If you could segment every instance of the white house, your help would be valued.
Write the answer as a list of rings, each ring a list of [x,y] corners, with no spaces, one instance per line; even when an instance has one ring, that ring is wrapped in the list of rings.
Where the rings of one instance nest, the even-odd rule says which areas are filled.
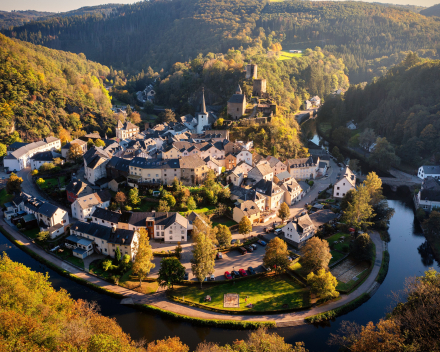
[[[283,227],[283,231],[286,242],[290,243],[297,248],[301,248],[306,242],[306,241],[314,236],[315,230],[313,223],[308,214],[306,214],[289,222]]]
[[[44,164],[55,164],[55,163],[54,159],[63,157],[61,156],[63,155],[53,152],[55,151],[47,151],[43,152],[39,152],[33,155],[30,159],[30,165],[32,170],[37,169],[37,170]],[[64,160],[60,160],[60,164],[64,164]]]
[[[6,155],[3,160],[5,169],[12,171],[19,171],[30,166],[30,158],[36,154],[36,153],[48,151],[57,150],[61,148],[61,142],[59,138],[53,137],[47,137],[41,141],[30,143],[23,146],[14,151],[11,152]]]
[[[116,137],[122,140],[127,139],[125,138],[130,138],[135,135],[139,133],[140,131],[139,127],[130,122],[127,121],[123,124],[119,119],[116,128]]]
[[[253,165],[252,154],[247,150],[243,149],[243,150],[239,152],[236,156],[237,161],[237,165],[240,161],[243,161],[249,165],[251,166]]]
[[[346,124],[346,127],[351,130],[353,130],[357,129],[357,125],[355,124],[354,120],[351,121]]]
[[[210,156],[209,156],[204,159],[204,160],[209,168],[214,171],[215,175],[218,176],[221,174],[222,170],[222,166],[219,160],[216,159]]]
[[[420,207],[427,212],[431,212],[434,207],[440,208],[440,180],[429,176],[423,180],[421,188],[417,195],[415,197],[416,208]]]
[[[106,166],[109,161],[112,157],[110,153],[99,147],[92,147],[84,156],[84,169],[85,171],[84,176],[90,183],[94,185],[97,180],[107,177]]]
[[[435,166],[429,165],[424,165],[419,168],[417,176],[421,179],[425,179],[428,177],[432,177],[436,179],[440,179],[440,166],[436,165]]]
[[[252,168],[248,173],[248,178],[255,180],[255,184],[256,183],[263,179],[267,181],[272,181],[274,176],[274,173],[272,169],[269,164],[260,164]]]
[[[94,211],[98,207],[102,208],[106,208],[110,205],[111,195],[108,190],[104,190],[96,193],[91,194],[78,198],[71,204],[72,216],[77,219],[83,220],[85,221]]]
[[[355,189],[356,185],[356,175],[350,170],[348,166],[347,166],[343,176],[340,180],[336,182],[333,188],[333,197],[336,198],[343,198],[349,190],[354,189]]]
[[[274,172],[274,175],[276,175],[282,172],[287,171],[287,165],[282,162],[278,159],[272,156],[268,156],[266,159],[269,163],[270,166]]]

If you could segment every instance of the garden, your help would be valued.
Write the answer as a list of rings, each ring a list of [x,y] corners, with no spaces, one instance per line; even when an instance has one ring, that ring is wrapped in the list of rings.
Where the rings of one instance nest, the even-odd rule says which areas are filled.
[[[225,283],[205,285],[201,290],[199,284],[176,288],[172,293],[175,298],[182,299],[187,303],[193,303],[208,307],[222,310],[262,312],[306,308],[310,306],[310,294],[308,289],[303,287],[294,279],[285,273],[281,275],[267,275],[264,279],[264,285],[261,284],[261,278],[257,277],[223,282]],[[239,308],[224,308],[224,295],[229,293],[235,293],[239,294]],[[211,302],[205,302],[205,299],[208,294],[211,298]],[[253,308],[246,308],[251,304]]]
[[[83,260],[77,257],[73,256],[73,254],[72,249],[66,248],[61,248],[55,251],[54,250],[54,254],[63,260],[67,261],[80,268],[84,269],[84,264]]]

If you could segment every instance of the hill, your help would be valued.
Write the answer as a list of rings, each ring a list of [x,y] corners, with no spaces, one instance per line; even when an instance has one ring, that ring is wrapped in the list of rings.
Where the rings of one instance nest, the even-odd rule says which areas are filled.
[[[281,42],[285,49],[304,49],[318,46],[330,52],[338,58],[342,58],[347,67],[350,80],[355,83],[369,80],[384,73],[390,67],[399,63],[411,50],[423,57],[438,58],[437,50],[440,45],[440,22],[405,9],[364,2],[293,1],[273,2],[254,0],[158,0],[153,2],[145,1],[117,7],[108,16],[100,13],[78,15],[65,18],[53,17],[3,31],[6,35],[53,48],[79,53],[84,52],[88,58],[106,65],[136,73],[151,66],[154,71],[169,70],[175,62],[191,61],[200,53],[225,53],[232,48],[239,49],[257,46],[267,50],[274,43]]]
[[[357,123],[359,132],[363,131],[367,128],[372,128],[377,136],[386,137],[394,146],[397,154],[403,161],[414,166],[419,166],[423,159],[440,156],[440,102],[438,98],[438,93],[440,89],[440,60],[422,60],[414,54],[410,54],[404,61],[392,69],[384,76],[367,85],[360,85],[352,86],[346,93],[344,98],[338,97],[326,100],[318,115],[319,122],[330,122],[334,130],[341,126],[345,126],[347,122],[353,120]]]
[[[62,126],[72,132],[78,131],[83,127],[88,130],[104,131],[113,124],[110,111],[111,105],[108,93],[102,85],[110,71],[108,67],[87,60],[83,54],[78,55],[46,48],[8,38],[0,34],[0,138],[2,142],[8,142],[9,134],[17,130],[21,138],[29,141],[36,140],[57,132]]]
[[[5,11],[0,11],[0,29],[6,29],[10,27],[14,27],[21,26],[26,23],[33,20],[41,19],[48,16],[55,14],[51,12],[41,12],[30,10],[26,11],[13,11],[9,12]]]
[[[437,5],[432,6],[421,11],[420,10],[420,14],[421,14],[428,17],[429,16],[435,16],[440,17],[440,4],[435,4]]]

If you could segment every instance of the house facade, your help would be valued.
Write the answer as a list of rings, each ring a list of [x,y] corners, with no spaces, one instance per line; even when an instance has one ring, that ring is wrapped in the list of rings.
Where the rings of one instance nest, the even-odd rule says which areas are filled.
[[[315,232],[315,228],[311,219],[308,214],[302,216],[291,221],[286,224],[283,228],[284,237],[285,241],[291,244],[297,248],[301,248],[308,240],[314,236]]]
[[[415,202],[416,208],[422,208],[427,212],[431,212],[435,208],[440,208],[440,180],[434,177],[428,176],[423,180],[421,188],[414,198]]]
[[[269,164],[272,169],[274,173],[274,175],[276,175],[285,171],[287,171],[287,165],[282,162],[278,159],[272,156],[268,156],[266,159],[269,163]]]
[[[336,198],[343,198],[348,192],[349,191],[356,188],[356,175],[350,170],[348,166],[347,166],[345,170],[344,175],[340,180],[336,182],[333,188],[333,197]]]
[[[239,201],[233,209],[233,220],[237,222],[238,224],[242,219],[244,216],[248,217],[252,224],[254,223],[258,223],[260,219],[261,215],[261,211],[257,204],[253,201],[249,200],[239,203]]]
[[[107,176],[106,166],[111,158],[111,154],[102,148],[92,147],[84,156],[84,169],[85,171],[84,176],[91,184],[95,185],[95,182],[102,178],[106,178]]]
[[[116,128],[116,137],[120,139],[118,140],[123,140],[127,138],[130,138],[134,136],[140,132],[140,131],[139,127],[130,122],[126,121],[125,123],[122,123],[119,119]]]
[[[417,173],[418,178],[422,179],[426,179],[427,177],[431,177],[436,179],[440,179],[440,166],[424,165],[418,169],[418,175]]]
[[[259,182],[260,180],[273,181],[274,173],[271,168],[269,164],[260,164],[252,168],[248,173],[248,178],[255,180],[255,183]]]
[[[110,205],[111,195],[108,190],[104,190],[92,194],[77,198],[71,205],[72,215],[74,218],[85,221],[87,220],[97,207],[106,208]]]
[[[316,178],[318,167],[317,163],[313,159],[312,157],[307,158],[291,159],[287,160],[287,169],[293,178],[297,180],[313,179]]]

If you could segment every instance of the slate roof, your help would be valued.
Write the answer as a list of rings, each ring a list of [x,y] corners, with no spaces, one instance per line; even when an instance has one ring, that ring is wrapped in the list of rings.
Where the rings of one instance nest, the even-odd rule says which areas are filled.
[[[96,167],[102,159],[111,159],[111,155],[106,151],[101,148],[98,148],[94,146],[90,149],[84,154],[84,158],[87,167],[92,169]]]
[[[281,188],[272,181],[267,181],[263,179],[260,180],[260,181],[255,184],[252,188],[256,190],[258,192],[266,196],[272,197],[273,196],[278,193],[283,192]]]
[[[283,180],[292,178],[292,177],[288,171],[284,171],[280,173],[275,176],[281,181],[283,181]]]
[[[163,226],[168,227],[176,222],[185,227],[186,228],[188,227],[188,223],[187,219],[182,216],[178,213],[172,212],[124,212],[119,219],[119,222],[129,224],[138,227],[145,227],[146,225],[147,218],[154,218],[155,225],[159,225]]]
[[[431,201],[440,201],[440,182],[434,178],[430,176],[429,176],[423,181],[420,193],[420,200]]]
[[[110,192],[106,189],[101,191],[81,197],[77,198],[75,202],[77,202],[79,206],[83,209],[87,209],[100,204],[107,202],[111,200],[111,196]]]
[[[306,192],[310,189],[310,185],[307,183],[303,181],[299,181],[298,183],[303,191]]]
[[[76,195],[80,194],[87,186],[87,184],[82,182],[83,181],[72,180],[66,187],[66,191],[69,192],[70,192]]]
[[[9,151],[13,151],[18,149],[29,144],[30,143],[19,142],[15,142],[13,143],[7,147],[8,152]]]
[[[423,165],[422,167],[425,175],[428,174],[432,174],[439,175],[440,173],[440,166],[436,165],[435,166],[431,165]]]
[[[122,215],[121,213],[111,211],[103,208],[97,207],[91,215],[91,217],[93,217],[102,220],[108,221],[117,224]]]
[[[52,152],[53,151],[47,151],[43,152],[40,152],[33,155],[30,159],[36,161],[53,161],[54,157],[55,158]]]
[[[131,162],[131,160],[121,158],[113,156],[107,164],[106,167],[114,168],[115,169],[122,172],[129,172],[129,166]]]
[[[59,208],[56,206],[49,203],[46,203],[39,200],[35,198],[28,198],[27,200],[26,198],[24,205],[31,210],[46,216],[50,219]]]
[[[243,202],[236,206],[239,208],[247,215],[245,216],[250,216],[255,214],[259,214],[260,212],[260,210],[258,206],[255,202],[251,200],[248,200]]]
[[[297,168],[311,166],[317,165],[316,164],[311,156],[310,158],[305,158],[291,159],[287,160],[287,164],[292,168]]]
[[[236,94],[232,95],[228,102],[229,103],[240,103],[240,104],[244,103],[245,99],[245,96],[242,94]]]
[[[256,166],[251,170],[248,172],[250,173],[253,171],[258,171],[259,174],[263,176],[265,176],[269,174],[273,173],[273,171],[270,166],[269,164],[260,164]]]
[[[206,165],[205,163],[200,157],[191,155],[189,156],[185,156],[179,159],[179,163],[181,168],[197,168]]]
[[[131,245],[134,237],[135,231],[122,229],[117,229],[113,232],[112,228],[94,223],[88,223],[79,221],[72,224],[71,229],[72,230],[85,234],[93,236],[100,239],[106,240],[107,242],[122,245]]]
[[[309,215],[310,219],[311,219],[315,227],[319,227],[328,222],[335,219],[338,216],[330,210],[328,209],[323,209]]]
[[[325,163],[326,162],[320,161],[318,165],[320,169],[321,168],[323,169],[327,167],[327,164]]]
[[[38,147],[45,146],[47,143],[43,141],[36,141],[38,142],[29,143],[14,151],[9,155],[5,156],[5,158],[10,159],[18,159],[29,152]]]
[[[65,149],[69,150],[72,144],[77,144],[82,145],[87,144],[87,142],[80,139],[76,139],[72,141],[67,143],[63,146],[62,147],[61,149]]]
[[[48,137],[47,137],[43,139],[46,143],[50,143],[55,142],[59,140],[59,138],[51,136],[50,136]]]

